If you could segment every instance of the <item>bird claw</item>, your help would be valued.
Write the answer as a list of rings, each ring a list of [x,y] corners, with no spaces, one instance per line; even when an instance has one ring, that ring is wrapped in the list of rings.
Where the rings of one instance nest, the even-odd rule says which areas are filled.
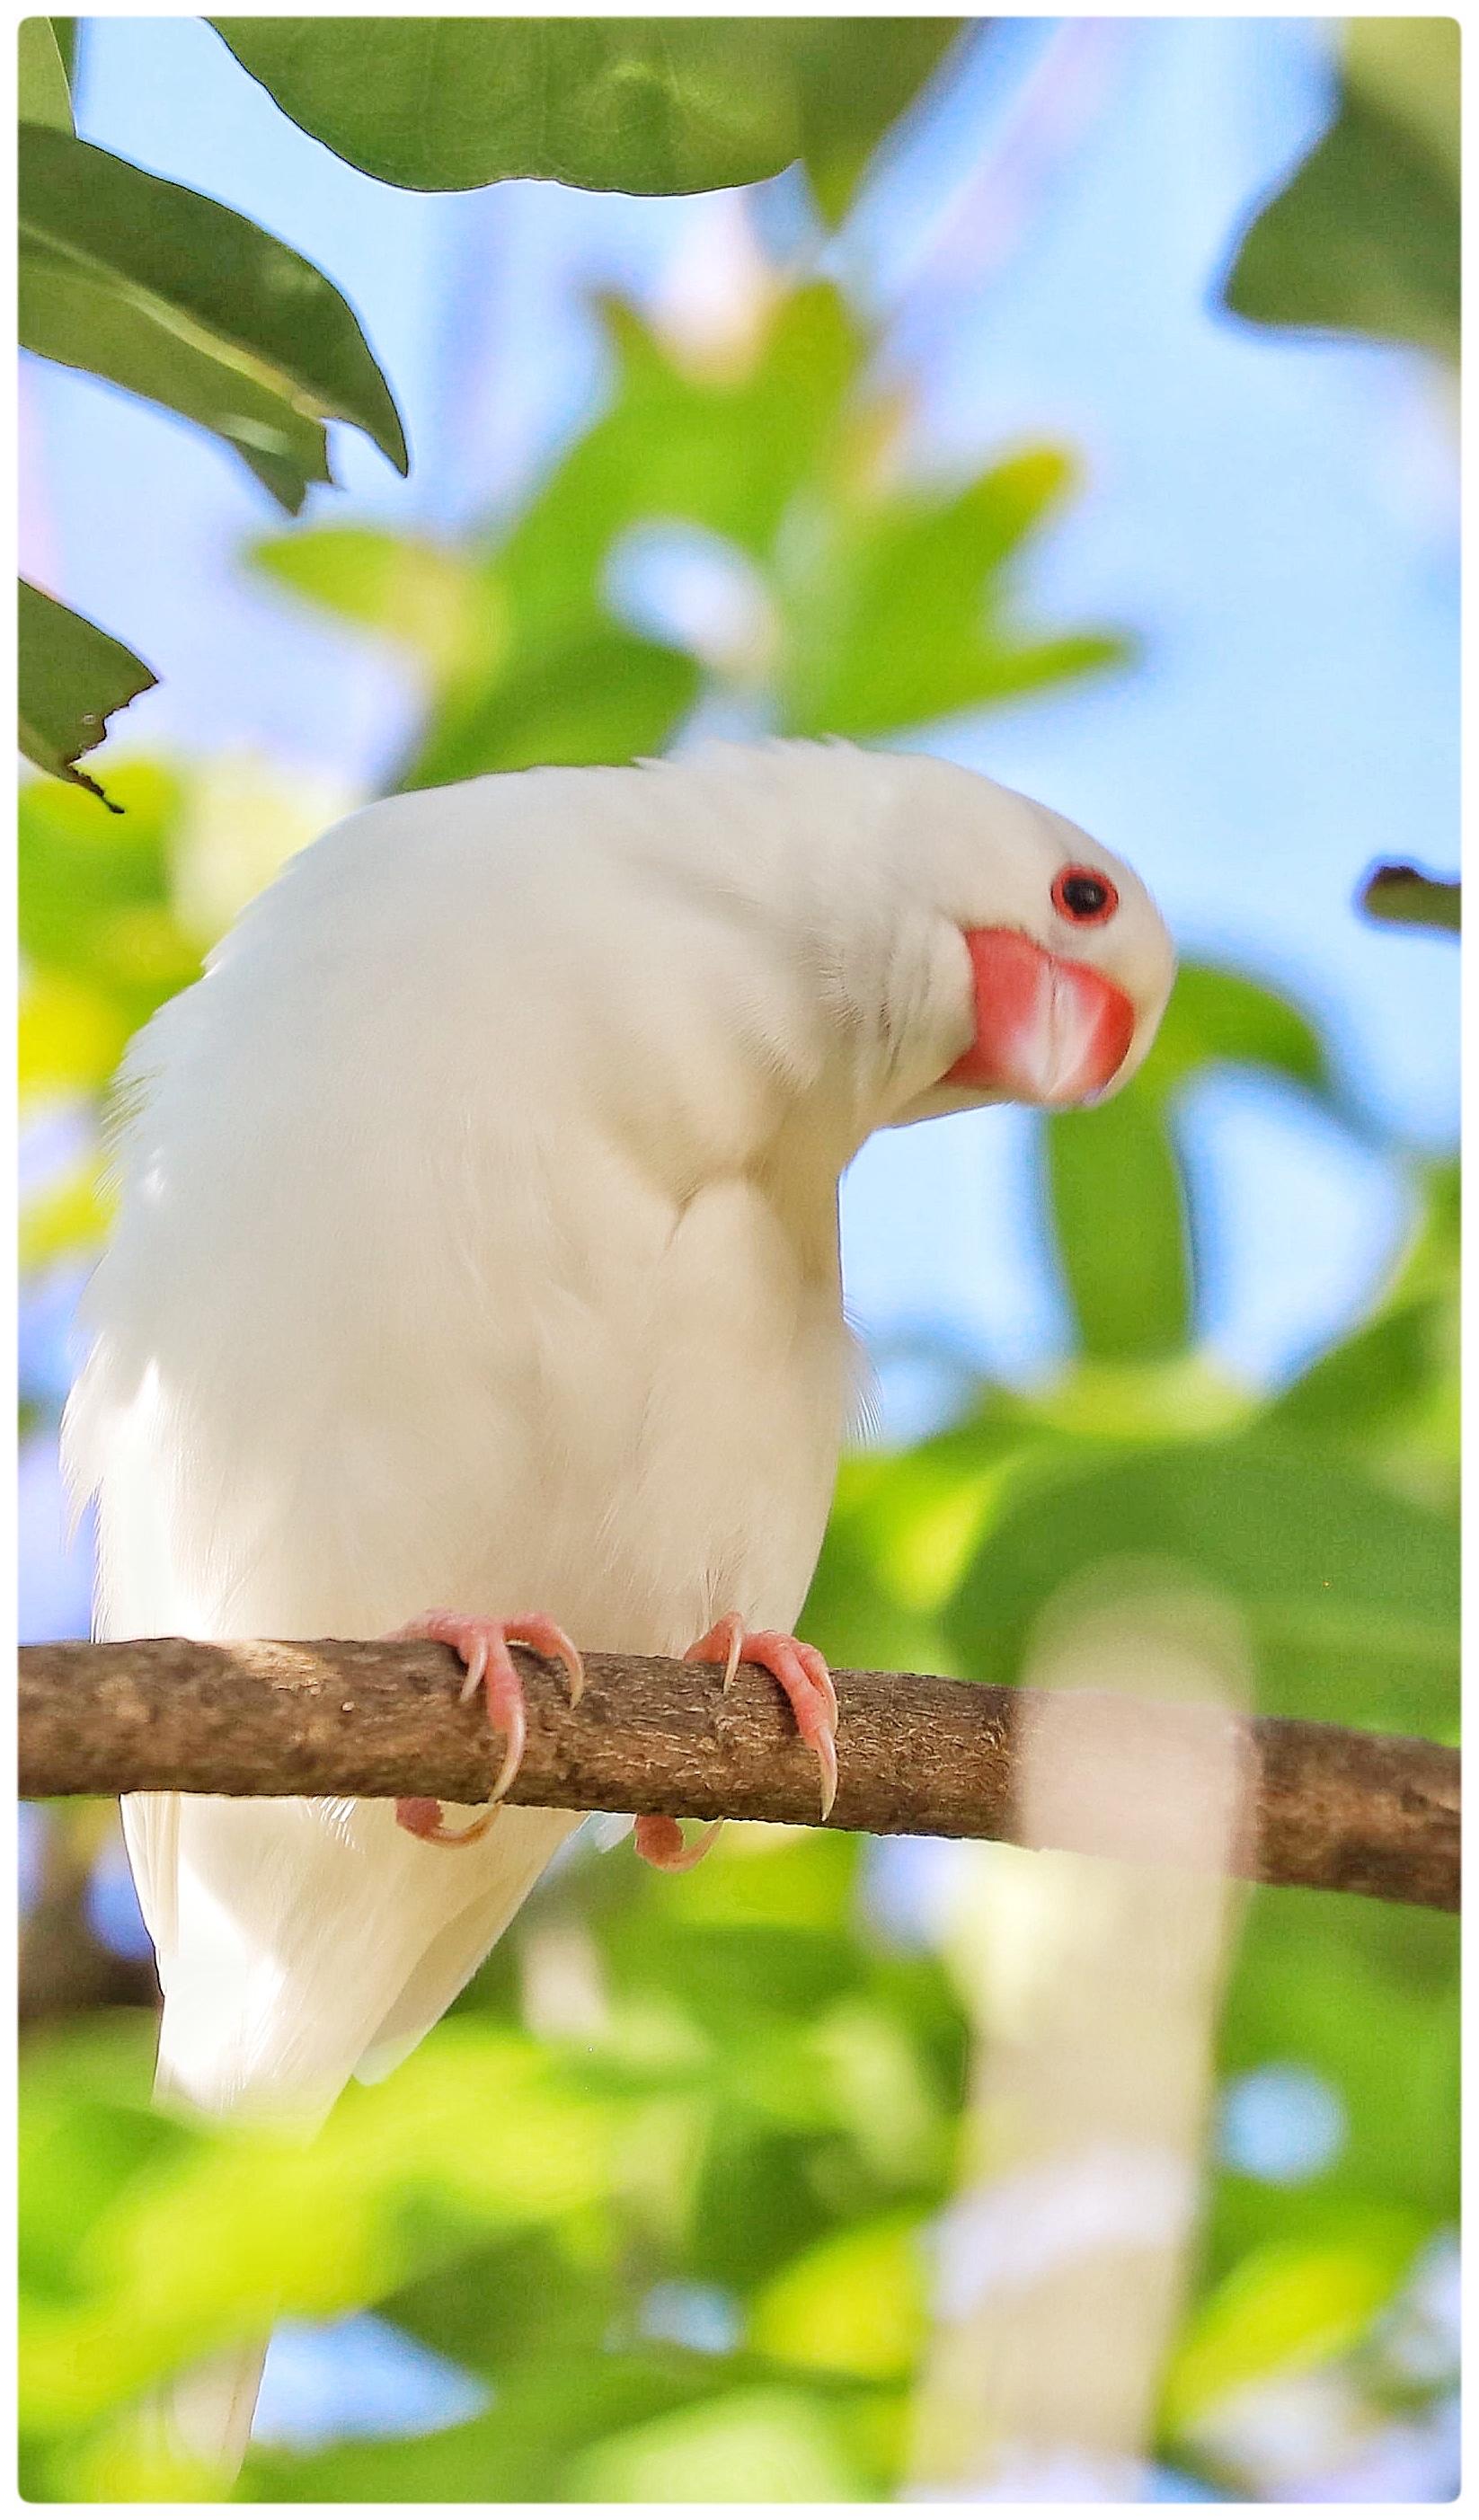
[[[635,1825],[636,1852],[646,1862],[660,1871],[675,1873],[691,1870],[704,1858],[725,1824],[722,1819],[711,1822],[691,1845],[685,1842],[679,1822],[664,1815],[649,1814],[638,1816]]]
[[[440,1802],[428,1797],[399,1798],[395,1805],[396,1823],[428,1843],[450,1846],[471,1843],[485,1834],[497,1817],[497,1807],[517,1774],[525,1750],[527,1724],[523,1688],[508,1646],[515,1641],[565,1665],[571,1706],[578,1704],[584,1688],[584,1666],[577,1646],[554,1621],[539,1614],[509,1621],[433,1610],[392,1632],[398,1641],[426,1637],[452,1646],[467,1666],[459,1702],[467,1702],[483,1687],[489,1721],[505,1737],[505,1756],[488,1799],[491,1807],[463,1830],[449,1830],[442,1825]]]
[[[706,1662],[725,1660],[724,1689],[728,1689],[741,1659],[759,1664],[777,1680],[790,1703],[800,1732],[817,1757],[822,1781],[822,1821],[830,1816],[839,1782],[834,1739],[838,1717],[837,1699],[829,1667],[818,1649],[781,1631],[747,1631],[738,1613],[728,1613],[687,1650],[684,1660]]]

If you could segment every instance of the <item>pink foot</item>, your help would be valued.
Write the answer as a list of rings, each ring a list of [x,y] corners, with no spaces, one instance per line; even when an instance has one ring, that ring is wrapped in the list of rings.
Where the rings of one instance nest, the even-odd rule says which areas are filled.
[[[685,1660],[725,1662],[724,1688],[728,1688],[741,1660],[757,1663],[769,1671],[784,1689],[796,1718],[798,1730],[817,1757],[822,1778],[822,1820],[827,1821],[834,1803],[838,1778],[835,1743],[838,1707],[829,1670],[820,1651],[785,1633],[771,1631],[748,1632],[738,1613],[729,1613],[686,1651]]]
[[[711,1822],[691,1845],[686,1843],[680,1823],[669,1816],[649,1814],[638,1816],[635,1825],[635,1844],[638,1855],[653,1868],[663,1871],[678,1873],[694,1868],[706,1855],[724,1825],[723,1819]]]
[[[426,1796],[396,1799],[396,1823],[428,1843],[449,1846],[469,1844],[481,1837],[497,1818],[497,1806],[518,1770],[526,1741],[526,1716],[522,1685],[509,1649],[510,1642],[521,1642],[566,1666],[572,1706],[579,1701],[584,1686],[584,1670],[579,1650],[554,1620],[538,1615],[508,1621],[433,1610],[392,1632],[396,1639],[426,1637],[449,1645],[462,1657],[468,1672],[460,1696],[465,1703],[483,1685],[490,1723],[506,1736],[505,1758],[489,1798],[492,1807],[463,1830],[448,1830],[442,1823],[440,1802]]]

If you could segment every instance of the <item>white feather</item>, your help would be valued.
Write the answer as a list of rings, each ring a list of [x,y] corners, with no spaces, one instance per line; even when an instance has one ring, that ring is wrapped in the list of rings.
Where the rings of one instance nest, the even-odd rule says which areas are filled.
[[[383,801],[338,826],[291,863],[214,953],[205,976],[154,1018],[125,1062],[118,1226],[87,1298],[94,1346],[67,1415],[67,1447],[77,1491],[99,1496],[100,1635],[376,1636],[434,1605],[498,1616],[543,1611],[588,1647],[678,1652],[729,1609],[757,1627],[793,1625],[819,1550],[852,1380],[836,1243],[836,1180],[871,1128],[975,1099],[938,1084],[969,1036],[964,926],[994,922],[1044,933],[1052,872],[1094,845],[1049,811],[944,763],[782,743],[624,770],[538,771]],[[398,1830],[389,1804],[142,1796],[127,1809],[128,1841],[165,1989],[160,2087],[201,2105],[319,2117],[351,2072],[386,2071],[453,2000],[578,1816],[508,1809],[481,1842],[452,1852]],[[1131,993],[1141,1016],[1131,1065],[1152,1034],[1172,969],[1163,928],[1135,878],[1096,850],[1122,887],[1121,915],[1083,946]]]

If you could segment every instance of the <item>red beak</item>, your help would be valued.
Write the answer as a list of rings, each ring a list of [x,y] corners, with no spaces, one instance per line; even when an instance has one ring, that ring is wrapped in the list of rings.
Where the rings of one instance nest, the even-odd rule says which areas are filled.
[[[976,1025],[973,1043],[941,1081],[993,1091],[1012,1100],[1049,1105],[1077,1103],[1103,1091],[1112,1082],[1130,1048],[1136,1024],[1135,1009],[1126,993],[1093,967],[1052,955],[1018,931],[979,928],[964,932],[973,970]]]

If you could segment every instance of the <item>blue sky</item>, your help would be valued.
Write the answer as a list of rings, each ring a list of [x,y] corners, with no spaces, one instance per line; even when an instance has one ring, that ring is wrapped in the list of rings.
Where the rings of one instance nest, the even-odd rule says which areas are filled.
[[[919,393],[920,462],[959,471],[1024,437],[1057,437],[1077,450],[1084,490],[1037,554],[1021,593],[1030,617],[1122,623],[1143,647],[1137,671],[932,733],[931,746],[1045,797],[1135,861],[1156,889],[1185,950],[1235,964],[1298,994],[1327,1025],[1351,1092],[1382,1129],[1416,1147],[1441,1148],[1457,1128],[1457,956],[1448,941],[1373,930],[1350,906],[1358,875],[1378,854],[1457,862],[1457,451],[1441,372],[1406,349],[1268,336],[1217,312],[1212,295],[1237,227],[1317,136],[1332,108],[1327,25],[1294,19],[1003,20],[899,149],[833,252],[833,265],[887,320],[887,356]],[[580,294],[601,282],[648,293],[714,232],[711,203],[621,201],[524,183],[445,199],[398,193],[354,173],[285,120],[199,20],[89,20],[77,110],[83,135],[255,215],[326,268],[355,305],[405,412],[416,464],[406,484],[353,431],[335,431],[342,496],[315,493],[308,513],[449,526],[509,500],[601,395],[601,358]],[[119,748],[246,746],[368,786],[398,750],[413,700],[382,659],[250,589],[237,554],[280,519],[235,458],[200,433],[93,381],[29,361],[23,390],[23,546],[42,582],[129,639],[164,678],[131,712]],[[1207,1260],[1203,1330],[1227,1365],[1254,1381],[1281,1376],[1359,1311],[1399,1246],[1408,1211],[1400,1164],[1271,1084],[1222,1075],[1198,1091],[1187,1132]],[[874,1140],[844,1186],[844,1248],[850,1308],[878,1347],[923,1333],[1014,1376],[1050,1371],[1066,1327],[1039,1248],[1025,1115],[998,1111]],[[884,1374],[892,1431],[926,1422],[937,1383],[903,1366]],[[794,191],[782,178],[761,207],[766,237],[796,235]]]

